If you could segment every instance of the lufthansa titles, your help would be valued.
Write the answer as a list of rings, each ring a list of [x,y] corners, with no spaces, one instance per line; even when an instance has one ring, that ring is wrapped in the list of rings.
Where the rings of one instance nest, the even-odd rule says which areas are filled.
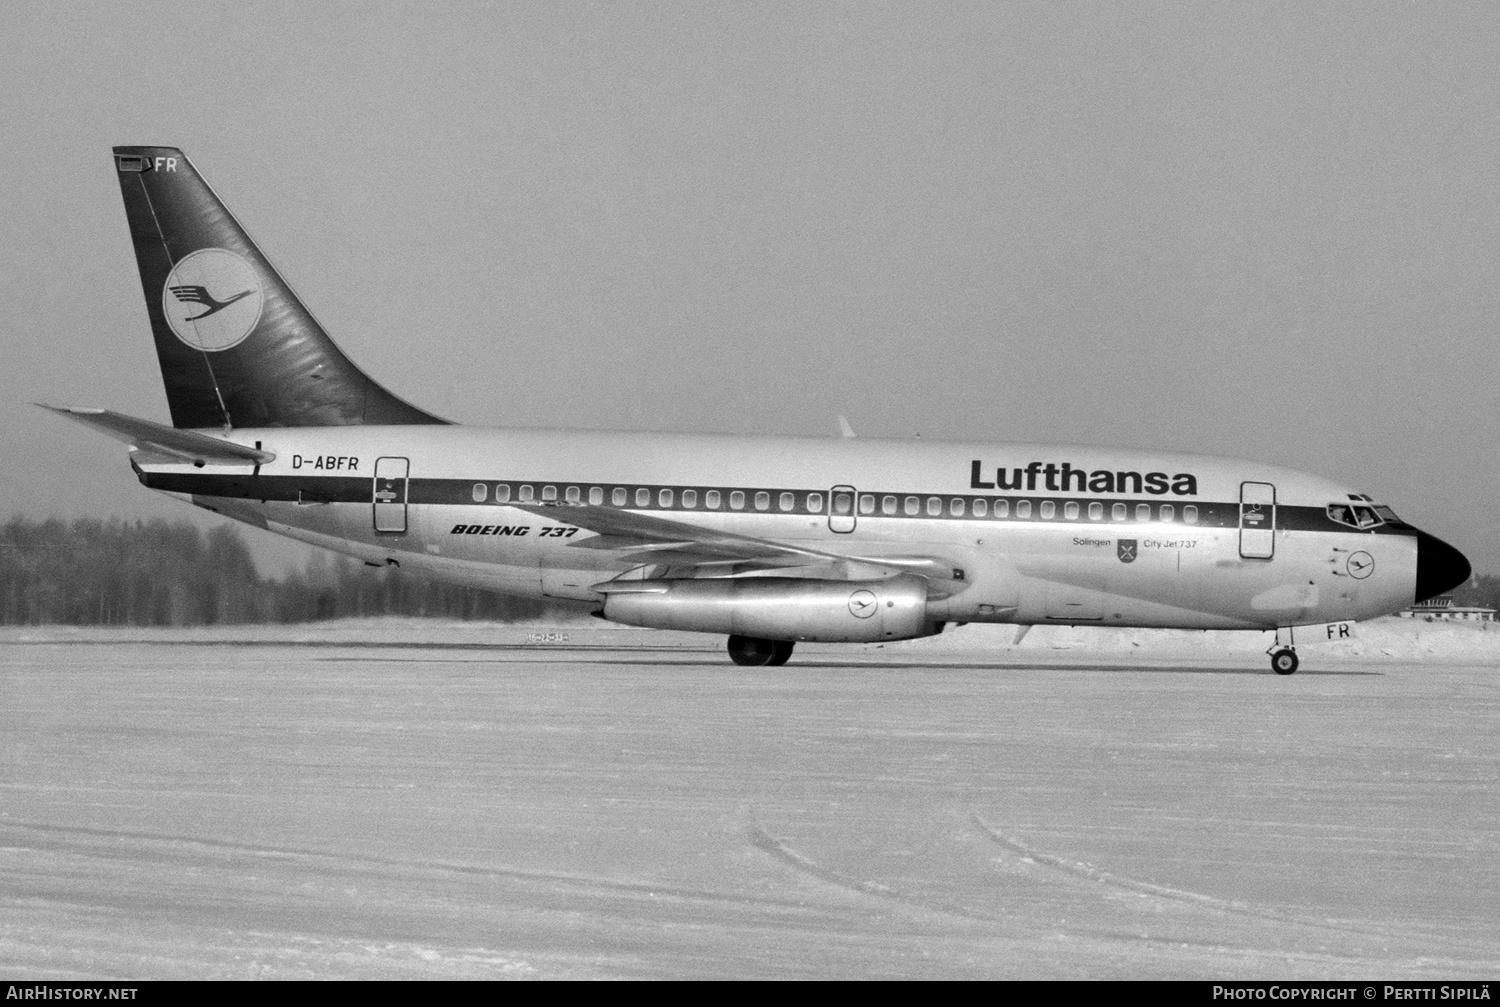
[[[976,459],[971,462],[971,489],[1034,490],[1042,489],[1052,492],[1078,492],[1196,496],[1198,492],[1196,476],[1190,473],[1169,474],[1157,471],[1143,473],[1135,471],[1089,470],[1073,467],[1068,461],[1063,463],[1032,461],[1023,468],[1000,466],[992,470],[986,469],[982,460]],[[992,471],[994,476],[993,482],[984,478]]]

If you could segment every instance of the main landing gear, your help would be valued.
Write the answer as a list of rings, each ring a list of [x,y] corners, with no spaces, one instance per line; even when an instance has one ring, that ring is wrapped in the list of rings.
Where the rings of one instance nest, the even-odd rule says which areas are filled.
[[[1271,663],[1273,671],[1280,675],[1291,675],[1297,671],[1299,663],[1295,650],[1287,647],[1271,650]]]
[[[794,645],[793,641],[775,641],[757,638],[738,636],[729,636],[728,641],[728,652],[731,659],[735,664],[745,666],[780,666],[786,664],[792,653]]]

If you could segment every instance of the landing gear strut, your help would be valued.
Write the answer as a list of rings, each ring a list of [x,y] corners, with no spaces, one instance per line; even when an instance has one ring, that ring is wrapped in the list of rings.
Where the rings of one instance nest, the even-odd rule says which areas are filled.
[[[1299,663],[1296,653],[1293,649],[1284,647],[1273,651],[1271,655],[1271,663],[1273,671],[1280,675],[1291,675],[1298,669]]]
[[[729,636],[728,641],[728,652],[731,659],[735,664],[745,666],[780,666],[786,664],[793,651],[794,641],[776,641],[740,636]]]

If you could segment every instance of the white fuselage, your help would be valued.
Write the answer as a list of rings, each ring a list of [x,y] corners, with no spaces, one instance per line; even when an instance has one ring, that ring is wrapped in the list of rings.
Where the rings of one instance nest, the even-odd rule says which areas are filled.
[[[1260,629],[1362,619],[1395,611],[1412,603],[1417,563],[1416,531],[1393,520],[1367,530],[1336,523],[1327,508],[1368,498],[1317,476],[1247,461],[1083,447],[413,426],[237,429],[227,439],[275,454],[271,463],[201,466],[135,452],[143,482],[247,522],[371,562],[514,594],[600,604],[605,596],[595,586],[621,576],[660,576],[672,567],[671,553],[637,537],[619,540],[546,512],[547,499],[663,519],[702,529],[851,559],[844,579],[859,580],[860,560],[911,561],[923,576],[942,569],[928,612],[934,620]],[[829,567],[724,562],[722,575],[829,576]],[[699,561],[692,576],[715,576],[715,567]]]

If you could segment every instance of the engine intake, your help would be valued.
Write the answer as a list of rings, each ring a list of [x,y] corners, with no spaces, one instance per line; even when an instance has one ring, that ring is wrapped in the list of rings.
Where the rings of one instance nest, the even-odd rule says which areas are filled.
[[[904,575],[881,581],[833,581],[775,577],[757,577],[611,582],[595,587],[607,595],[602,615],[612,621],[643,627],[705,632],[783,641],[866,642],[907,639],[940,633],[942,625],[927,618],[927,583],[919,577]]]

